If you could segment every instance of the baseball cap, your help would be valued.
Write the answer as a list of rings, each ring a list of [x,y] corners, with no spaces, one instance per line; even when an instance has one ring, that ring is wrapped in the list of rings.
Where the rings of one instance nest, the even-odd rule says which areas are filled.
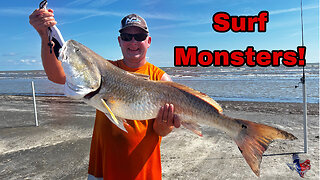
[[[121,31],[128,27],[138,27],[142,29],[143,30],[148,33],[148,29],[146,21],[141,17],[139,15],[135,14],[131,14],[126,16],[121,20],[121,29],[119,31],[121,34]]]

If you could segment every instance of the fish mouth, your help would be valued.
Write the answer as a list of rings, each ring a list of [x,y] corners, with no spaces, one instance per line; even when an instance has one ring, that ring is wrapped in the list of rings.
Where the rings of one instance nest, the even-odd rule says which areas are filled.
[[[74,85],[71,83],[67,81],[66,82],[66,86],[71,90],[75,92],[78,92],[82,90],[83,88],[80,86]]]
[[[83,98],[89,100],[87,99],[91,99],[94,96],[100,92],[102,85],[102,83],[100,83],[99,87],[95,90],[88,88],[79,86],[75,86],[67,81],[65,84],[65,89],[64,87],[65,93],[68,97],[71,97],[75,99],[79,99]]]

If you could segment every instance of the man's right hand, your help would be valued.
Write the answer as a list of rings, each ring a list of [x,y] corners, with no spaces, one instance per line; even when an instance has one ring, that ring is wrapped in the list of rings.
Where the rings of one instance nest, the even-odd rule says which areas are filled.
[[[45,10],[47,9],[36,9],[29,17],[29,22],[36,30],[39,34],[41,38],[42,41],[41,46],[41,57],[43,66],[49,80],[55,83],[62,84],[66,83],[65,82],[65,74],[60,62],[56,57],[50,50],[49,45],[48,47],[49,42],[48,33],[48,27],[51,27],[57,24],[57,23],[54,18],[53,10],[51,9]]]
[[[46,38],[48,37],[47,30],[48,27],[51,27],[57,24],[57,23],[54,18],[53,10],[51,9],[45,10],[47,9],[36,9],[29,17],[29,23],[34,27],[41,37],[42,38]]]

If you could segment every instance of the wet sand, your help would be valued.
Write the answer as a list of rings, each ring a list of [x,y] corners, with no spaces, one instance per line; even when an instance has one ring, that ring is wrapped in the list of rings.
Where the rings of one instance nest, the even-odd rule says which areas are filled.
[[[94,109],[81,102],[62,97],[37,97],[37,103],[39,127],[34,126],[33,102],[31,97],[21,96],[0,96],[0,179],[86,179],[91,137],[93,129],[95,113]],[[200,137],[183,128],[177,129],[162,140],[161,148],[163,179],[258,179],[246,163],[233,140],[222,132],[206,126],[202,127],[204,137]],[[220,101],[226,115],[262,123],[280,128],[293,134],[299,139],[294,141],[274,141],[269,147],[262,159],[260,179],[300,179],[299,175],[287,167],[286,163],[292,163],[292,155],[285,153],[303,152],[303,127],[302,104],[292,103],[233,102]],[[319,179],[319,104],[308,104],[308,140],[309,146],[307,154],[299,154],[302,160],[307,159],[311,160],[311,169],[305,174],[305,179]]]

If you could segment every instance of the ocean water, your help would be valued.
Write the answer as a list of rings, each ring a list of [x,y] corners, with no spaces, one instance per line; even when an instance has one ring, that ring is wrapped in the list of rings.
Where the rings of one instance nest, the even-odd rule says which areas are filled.
[[[167,67],[161,68],[165,71],[172,77],[173,81],[180,83],[207,94],[215,100],[238,101],[278,102],[302,102],[302,84],[299,83],[302,76],[302,67],[287,67],[283,66],[277,67],[215,67],[211,67]],[[63,96],[63,85],[55,84],[49,81],[43,71],[0,71],[0,95],[32,95],[31,81],[34,81],[35,85],[36,95],[47,96]],[[307,98],[307,103],[319,103],[319,64],[308,64],[305,68],[306,76]]]

